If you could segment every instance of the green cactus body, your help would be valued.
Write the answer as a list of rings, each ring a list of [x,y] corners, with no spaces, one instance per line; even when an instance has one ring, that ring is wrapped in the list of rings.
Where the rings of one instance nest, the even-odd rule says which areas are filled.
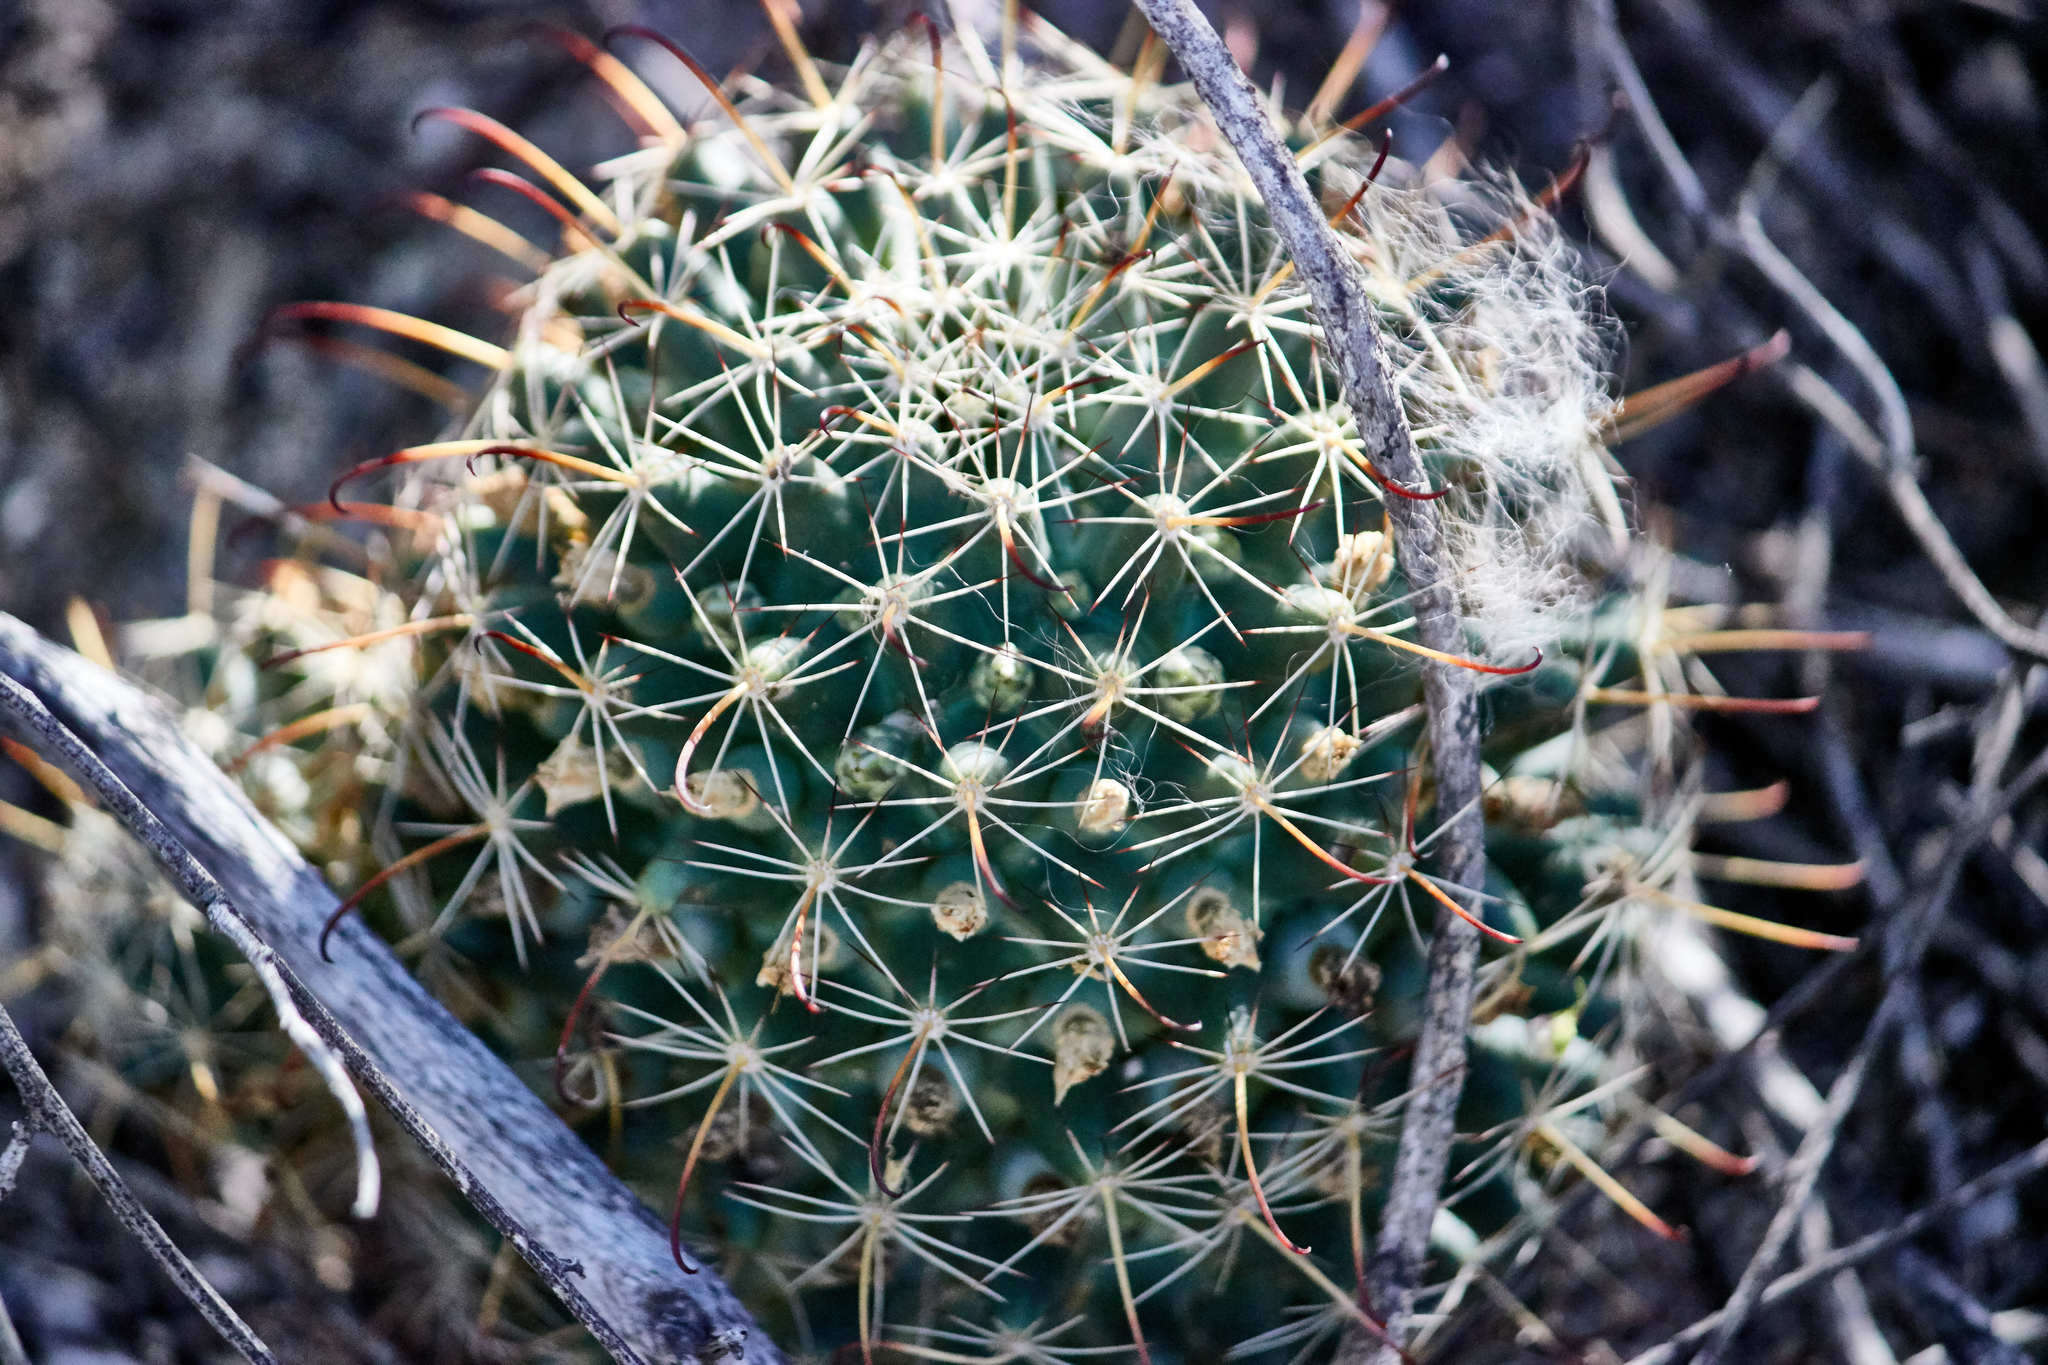
[[[1579,555],[1604,532],[1602,333],[1543,214],[1505,185],[1422,185],[1398,162],[1363,189],[1370,148],[1339,137],[1303,157],[1370,283],[1432,487],[1390,490],[1353,439],[1306,303],[1247,184],[1188,90],[1132,80],[1033,26],[1025,64],[948,44],[941,77],[922,38],[870,48],[820,103],[769,88],[614,163],[563,256],[534,282],[505,365],[456,443],[420,449],[399,503],[433,514],[432,528],[391,544],[418,682],[357,739],[387,859],[437,836],[461,838],[366,906],[379,925],[432,931],[489,980],[510,1048],[544,1056],[561,1024],[566,1095],[629,1104],[618,1159],[649,1190],[686,1170],[678,1216],[783,1339],[992,1361],[1017,1340],[1191,1361],[1330,1340],[1363,1316],[1348,1289],[1396,1127],[1429,927],[1453,891],[1503,946],[1461,1122],[1461,1235],[1487,1238],[1523,1216],[1539,1135],[1526,1096],[1561,1104],[1606,1079],[1600,1035],[1619,1009],[1611,954],[1578,955],[1602,919],[1588,868],[1609,845],[1658,845],[1626,763],[1598,790],[1545,740],[1570,730],[1582,670],[1568,657],[1519,675],[1590,602]],[[1381,502],[1435,497],[1496,717],[1488,886],[1447,890],[1430,881],[1418,663]],[[317,655],[276,673],[315,702]],[[1259,1292],[1212,1297],[1233,1274]]]

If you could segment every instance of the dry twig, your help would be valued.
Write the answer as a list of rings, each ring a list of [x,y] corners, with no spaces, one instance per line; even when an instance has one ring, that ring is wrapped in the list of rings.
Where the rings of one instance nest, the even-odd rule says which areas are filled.
[[[0,1006],[0,1065],[10,1074],[27,1110],[31,1128],[57,1136],[124,1226],[135,1236],[208,1322],[252,1365],[274,1365],[276,1357],[176,1246],[154,1217],[144,1208],[50,1082],[5,1008]],[[6,1185],[12,1183],[13,1170],[26,1150],[25,1131],[18,1124],[7,1151]],[[1,1340],[13,1338],[11,1324]]]
[[[5,722],[29,745],[55,758],[91,791],[108,812],[144,844],[195,907],[200,908],[215,931],[230,939],[250,964],[278,1014],[282,1030],[307,1059],[344,1111],[357,1157],[357,1190],[352,1213],[361,1219],[374,1215],[378,1204],[381,1176],[370,1134],[367,1113],[342,1064],[296,1006],[280,971],[277,956],[253,931],[219,885],[175,837],[103,763],[12,677],[0,677],[0,705],[6,712]]]
[[[690,1358],[721,1333],[747,1336],[749,1365],[778,1365],[783,1357],[714,1273],[685,1278],[670,1259],[665,1233],[657,1220],[501,1061],[432,999],[374,934],[350,922],[338,930],[348,949],[334,965],[320,961],[317,937],[338,902],[318,875],[181,732],[167,712],[137,689],[0,613],[0,679],[16,716],[44,718],[31,731],[135,828],[200,903],[242,926],[235,939],[245,952],[266,954],[295,1011],[452,1180],[461,1194],[500,1232],[615,1359],[623,1363]]]
[[[1189,0],[1137,0],[1138,7],[1184,69],[1243,163],[1310,296],[1369,459],[1393,481],[1412,488],[1425,482],[1404,413],[1392,390],[1385,345],[1374,322],[1363,279],[1308,189],[1304,176],[1263,110],[1258,95],[1213,28]],[[1428,993],[1412,1065],[1413,1085],[1369,1278],[1372,1307],[1399,1341],[1409,1320],[1453,1135],[1455,1109],[1463,1083],[1479,946],[1478,930],[1458,917],[1441,911],[1430,953]],[[1439,816],[1443,826],[1440,877],[1450,886],[1477,886],[1483,877],[1478,722],[1473,679],[1457,667],[1431,661],[1422,667]],[[1458,612],[1445,576],[1443,538],[1434,503],[1392,497],[1386,502],[1403,571],[1411,587],[1418,637],[1428,648],[1455,654],[1462,645]],[[1354,1331],[1344,1354],[1394,1356],[1381,1344]]]
[[[1759,1307],[1772,1307],[1834,1276],[1897,1247],[1955,1213],[2048,1167],[2048,1138],[2039,1143],[1889,1227],[1873,1232],[1772,1281],[1758,1296]],[[1729,1320],[1726,1307],[1695,1322],[1658,1347],[1634,1357],[1628,1365],[1664,1365],[1679,1358],[1680,1353],[1718,1331]]]
[[[1878,410],[1875,430],[1840,394],[1805,366],[1790,367],[1786,374],[1794,395],[1843,436],[1848,446],[1880,479],[1895,510],[1957,599],[1977,622],[2015,652],[2048,659],[2048,633],[2021,624],[2003,609],[1971,568],[1931,505],[1915,474],[1915,438],[1905,400],[1891,371],[1861,332],[1775,245],[1763,228],[1760,213],[1761,191],[1813,125],[1812,108],[1796,107],[1778,121],[1770,147],[1732,214],[1714,214],[1698,177],[1671,136],[1614,21],[1611,0],[1588,0],[1586,12],[1598,43],[1663,174],[1688,214],[1716,246],[1743,260],[1784,297],[1852,368]]]
[[[1830,1089],[1822,1118],[1808,1132],[1791,1162],[1785,1195],[1762,1240],[1712,1330],[1712,1339],[1697,1358],[1698,1365],[1714,1365],[1759,1306],[1769,1277],[1785,1250],[1839,1135],[1841,1124],[1860,1093],[1873,1056],[1897,1024],[1910,996],[1906,992],[1890,991],[1872,1017],[1849,1062]],[[2048,776],[2048,751],[2038,755],[2005,788],[1980,794],[1968,824],[1952,832],[1927,890],[1886,926],[1883,944],[1887,982],[1915,970],[1965,865],[1998,821]],[[2010,749],[2009,740],[2004,754],[1990,754],[1989,770],[2001,768]],[[1653,1352],[1638,1358],[1638,1365],[1671,1359]]]

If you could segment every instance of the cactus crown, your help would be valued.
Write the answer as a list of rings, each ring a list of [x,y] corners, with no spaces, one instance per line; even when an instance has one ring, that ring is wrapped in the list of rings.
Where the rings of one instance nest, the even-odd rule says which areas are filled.
[[[375,916],[492,974],[507,1043],[533,1056],[552,1044],[565,1102],[649,1108],[623,1127],[627,1170],[674,1178],[677,1225],[719,1243],[727,1272],[790,1341],[889,1343],[919,1359],[1072,1359],[1108,1351],[1188,1360],[1309,1345],[1369,1319],[1348,1285],[1401,1100],[1426,930],[1441,907],[1476,920],[1501,945],[1462,1127],[1477,1133],[1444,1246],[1526,1219],[1535,1165],[1573,1166],[1606,1092],[1620,849],[1651,866],[1684,812],[1647,824],[1627,763],[1588,767],[1569,727],[1596,594],[1580,567],[1623,529],[1605,462],[1604,330],[1543,206],[1504,181],[1432,183],[1346,134],[1301,140],[1301,160],[1366,275],[1430,487],[1393,486],[1360,449],[1306,305],[1248,184],[1190,91],[1122,73],[1036,23],[991,52],[910,33],[826,77],[799,54],[800,93],[747,81],[686,131],[618,67],[599,67],[646,139],[587,186],[486,119],[462,115],[549,181],[565,247],[521,290],[511,346],[405,328],[498,372],[462,433],[350,472],[405,466],[377,581],[295,567],[252,604],[241,635],[293,653],[262,706],[271,714],[349,707],[353,749],[302,805],[373,812]],[[1418,657],[1383,504],[1427,497],[1442,510],[1475,668],[1494,685],[1488,884],[1446,888],[1429,874]],[[1241,1301],[1206,1297],[1245,1261],[1278,1268]],[[361,838],[310,827],[300,837],[340,861]]]

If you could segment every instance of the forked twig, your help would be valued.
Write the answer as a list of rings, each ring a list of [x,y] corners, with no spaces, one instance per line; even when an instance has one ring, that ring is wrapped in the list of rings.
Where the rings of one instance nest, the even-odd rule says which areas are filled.
[[[106,765],[14,678],[0,675],[0,706],[5,708],[7,726],[35,748],[52,757],[90,789],[107,811],[146,847],[215,930],[231,940],[252,967],[277,1012],[282,1030],[311,1064],[344,1111],[357,1157],[357,1190],[352,1212],[357,1218],[371,1217],[378,1206],[381,1177],[364,1106],[340,1061],[297,1008],[281,974],[276,953],[255,934],[218,883],[163,824]]]
[[[183,1254],[152,1215],[139,1202],[42,1070],[7,1010],[0,1005],[0,1064],[10,1075],[23,1100],[32,1128],[57,1136],[122,1224],[139,1240],[206,1320],[252,1365],[274,1365],[276,1357]],[[25,1132],[18,1126],[5,1154],[14,1165],[26,1151]],[[8,1169],[5,1183],[12,1184],[13,1170]]]
[[[1180,63],[1248,172],[1310,296],[1370,462],[1399,487],[1427,486],[1404,412],[1393,392],[1385,342],[1374,321],[1364,280],[1311,194],[1298,165],[1261,108],[1259,96],[1193,0],[1136,0],[1137,6]],[[1397,1342],[1407,1326],[1453,1135],[1455,1109],[1464,1078],[1468,1026],[1475,993],[1480,931],[1461,917],[1443,911],[1431,946],[1428,992],[1410,1074],[1421,1079],[1409,1102],[1369,1279],[1371,1302]],[[1441,833],[1439,879],[1452,887],[1481,885],[1482,832],[1476,691],[1470,673],[1449,664],[1425,659],[1422,668]],[[1448,655],[1461,652],[1461,624],[1445,571],[1442,529],[1435,503],[1399,496],[1385,501],[1401,565],[1411,587],[1417,634],[1423,645]],[[1395,1353],[1364,1333],[1348,1336],[1343,1356],[1392,1359]]]
[[[1771,1307],[1830,1278],[1885,1253],[1980,1200],[2048,1168],[2048,1138],[1889,1226],[1868,1234],[1773,1280],[1759,1295],[1759,1307]],[[1717,1331],[1724,1323],[1727,1312],[1725,1307],[1698,1320],[1658,1346],[1631,1359],[1628,1365],[1667,1365],[1685,1350]]]
[[[1875,429],[1819,377],[1799,368],[1792,371],[1794,394],[1844,437],[1851,451],[1880,477],[1893,506],[1953,594],[1976,621],[2010,649],[2037,658],[2048,658],[2048,634],[2017,621],[2000,605],[1968,563],[1931,506],[1914,472],[1916,445],[1909,412],[1894,375],[1859,328],[1837,309],[1765,233],[1759,211],[1759,184],[1754,179],[1730,214],[1714,212],[1697,176],[1662,119],[1615,21],[1611,0],[1588,0],[1586,11],[1610,72],[1626,95],[1629,110],[1689,218],[1721,248],[1744,260],[1791,304],[1857,374],[1877,412]],[[1811,130],[1805,117],[1787,117],[1766,156],[1765,176],[1790,153],[1789,143]]]
[[[1843,1120],[1858,1097],[1872,1057],[1896,1026],[1910,996],[1905,992],[1887,990],[1848,1063],[1829,1090],[1823,1115],[1806,1134],[1790,1165],[1780,1206],[1711,1331],[1711,1338],[1697,1358],[1701,1365],[1719,1360],[1761,1303],[1768,1277],[1784,1253],[1832,1151]],[[2024,796],[2048,779],[2048,750],[2035,756],[2005,787],[1978,792],[1969,820],[1949,836],[1939,865],[1924,892],[1889,923],[1882,943],[1886,981],[1893,981],[1916,968],[1966,863],[1998,823]],[[2003,767],[2003,756],[1991,768]],[[1652,1355],[1656,1362],[1672,1358]]]
[[[17,1121],[12,1126],[10,1139],[5,1149],[0,1151],[0,1202],[4,1202],[10,1195],[36,1129],[33,1125]]]
[[[109,770],[117,789],[148,817],[160,843],[203,871],[217,901],[235,911],[248,942],[267,953],[298,1014],[571,1311],[621,1365],[696,1356],[716,1339],[746,1337],[749,1365],[780,1365],[783,1357],[713,1272],[688,1279],[673,1267],[659,1221],[512,1071],[425,992],[381,941],[351,921],[337,931],[347,949],[339,966],[320,962],[316,938],[337,897],[180,730],[171,715],[139,690],[0,613],[0,676],[10,681],[6,696],[23,698],[96,766]]]
[[[23,1345],[7,1312],[4,1301],[0,1301],[0,1365],[30,1365]]]

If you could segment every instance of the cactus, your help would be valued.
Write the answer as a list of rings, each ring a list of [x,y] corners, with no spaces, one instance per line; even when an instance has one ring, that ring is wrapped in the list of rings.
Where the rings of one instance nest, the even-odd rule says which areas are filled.
[[[449,115],[522,161],[563,230],[549,258],[468,208],[441,215],[533,269],[509,347],[351,305],[298,305],[288,317],[370,325],[494,372],[462,431],[347,471],[333,509],[375,520],[368,569],[286,560],[239,606],[211,660],[211,692],[294,783],[279,816],[355,893],[346,904],[491,1003],[490,1032],[521,1057],[548,1056],[565,1111],[611,1115],[620,1167],[671,1202],[680,1264],[708,1249],[784,1342],[924,1359],[1202,1359],[1304,1348],[1377,1325],[1355,1288],[1403,1094],[1426,936],[1440,911],[1474,921],[1492,941],[1440,1253],[1474,1266],[1535,1225],[1556,1182],[1584,1177],[1669,1234],[1599,1163],[1606,1125],[1634,1114],[1623,1073],[1635,946],[1658,916],[1701,911],[1683,880],[1697,795],[1670,706],[1672,632],[1633,562],[1604,444],[1624,418],[1604,380],[1609,334],[1547,208],[1504,177],[1435,184],[1344,130],[1297,127],[1301,161],[1366,273],[1431,486],[1393,484],[1359,452],[1306,306],[1247,183],[1188,90],[1113,69],[1037,21],[1006,27],[999,49],[912,32],[828,73],[791,44],[794,91],[746,81],[688,130],[619,64],[579,46],[642,138],[589,185],[481,115]],[[1391,498],[1435,501],[1452,547],[1451,572],[1489,712],[1486,885],[1454,888],[1432,876],[1418,659],[1382,508]],[[1660,1131],[1709,1160],[1736,1161],[1660,1114]],[[395,474],[389,507],[340,500]]]

